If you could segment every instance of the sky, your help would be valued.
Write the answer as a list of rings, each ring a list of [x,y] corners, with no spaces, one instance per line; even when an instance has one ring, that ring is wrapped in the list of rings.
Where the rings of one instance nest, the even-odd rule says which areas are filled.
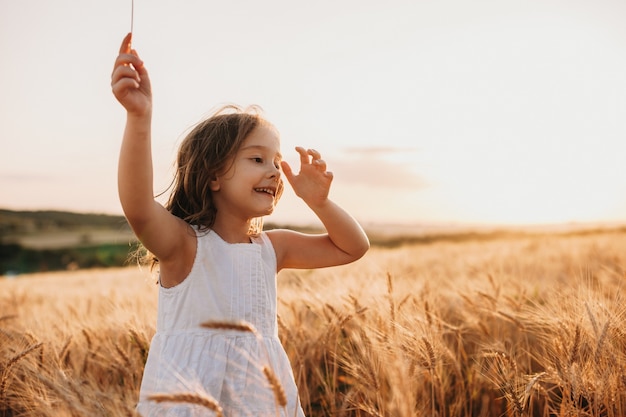
[[[170,182],[177,146],[191,127],[223,104],[258,105],[280,132],[283,157],[294,166],[299,162],[294,146],[318,149],[334,174],[331,197],[364,224],[406,223],[425,224],[535,224],[581,222],[626,222],[626,24],[626,3],[622,0],[320,0],[313,2],[286,0],[177,1],[134,0],[134,45],[149,71],[153,89],[153,153],[156,192],[165,191]],[[131,26],[131,0],[0,0],[0,208],[35,210],[48,209],[121,214],[116,185],[116,166],[126,114],[110,92],[110,75],[121,41]],[[288,187],[270,222],[315,223],[313,215]]]

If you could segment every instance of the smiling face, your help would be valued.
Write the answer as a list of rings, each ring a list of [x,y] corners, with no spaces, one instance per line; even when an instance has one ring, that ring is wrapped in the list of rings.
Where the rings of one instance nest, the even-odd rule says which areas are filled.
[[[246,138],[225,171],[210,183],[218,216],[226,213],[231,216],[235,216],[247,221],[253,218],[264,216],[272,213],[283,189],[283,183],[281,178],[280,165],[281,158],[279,135],[271,125],[264,123],[255,128]]]

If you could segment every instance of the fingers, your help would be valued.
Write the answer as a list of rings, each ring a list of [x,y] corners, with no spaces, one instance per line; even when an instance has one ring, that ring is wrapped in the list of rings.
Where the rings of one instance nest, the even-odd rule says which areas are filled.
[[[318,169],[320,171],[324,173],[326,172],[327,166],[326,162],[322,159],[321,158],[321,154],[317,151],[313,149],[309,149],[307,152],[308,155],[311,155],[312,160],[311,161],[311,165]]]
[[[121,54],[117,57],[111,77],[111,89],[116,98],[121,102],[133,91],[140,91],[144,94],[149,96],[150,92],[150,87],[148,74],[141,60],[133,50],[130,54]]]
[[[111,88],[114,95],[120,99],[125,96],[131,90],[135,90],[139,88],[139,84],[134,80],[129,78],[125,78],[116,82],[112,82]]]
[[[280,162],[282,170],[284,175],[288,177],[291,176],[293,176],[293,171],[290,166],[287,162],[283,160],[283,161]]]
[[[147,75],[143,62],[139,57],[137,53],[131,46],[132,34],[128,33],[124,38],[121,45],[119,54],[115,61],[111,77],[111,85],[114,90],[121,90],[131,88],[139,88],[141,81],[141,75]]]
[[[132,37],[132,33],[128,33],[124,38],[122,42],[119,50],[119,54],[114,65],[114,69],[121,65],[131,65],[135,67],[135,69],[141,69],[143,66],[143,62],[138,56],[136,50],[132,49],[131,45]]]
[[[122,54],[127,54],[131,52],[132,33],[128,33],[124,38],[120,47],[119,53]]]
[[[120,80],[125,78],[134,80],[137,84],[141,82],[141,79],[137,71],[133,68],[127,65],[118,65],[114,70],[111,76],[111,83],[114,84]]]
[[[309,149],[308,148],[307,153],[312,156],[313,160],[318,160],[321,158],[321,154],[317,151],[313,149]]]
[[[321,154],[317,150],[313,149],[305,149],[301,147],[296,147],[296,151],[300,154],[300,163],[303,165],[310,164],[316,166],[322,170],[326,170],[326,162],[321,159]]]
[[[326,163],[324,160],[320,159],[314,159],[312,162],[312,164],[323,170],[326,170]]]
[[[113,70],[121,66],[128,66],[132,65],[135,69],[139,70],[143,70],[144,64],[137,54],[135,50],[130,51],[132,52],[127,53],[123,53],[119,54],[115,61]]]
[[[284,175],[291,184],[292,182],[292,181],[295,175],[294,175],[293,171],[290,166],[286,161],[281,161],[281,167]]]
[[[295,150],[299,153],[300,157],[300,161],[301,165],[304,165],[309,164],[309,156],[307,152],[304,148],[300,147],[296,147]]]

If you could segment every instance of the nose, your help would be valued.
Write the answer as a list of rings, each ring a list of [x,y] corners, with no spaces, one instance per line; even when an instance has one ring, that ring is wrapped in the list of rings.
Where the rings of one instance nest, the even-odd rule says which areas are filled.
[[[270,171],[269,169],[269,174],[270,178],[273,178],[280,179],[281,175],[281,171],[280,166],[276,166],[275,164],[271,164]]]

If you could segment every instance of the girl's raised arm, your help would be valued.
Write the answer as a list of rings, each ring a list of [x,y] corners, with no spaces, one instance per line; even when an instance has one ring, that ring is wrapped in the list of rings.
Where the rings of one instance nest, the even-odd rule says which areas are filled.
[[[153,171],[151,151],[151,133],[152,99],[150,80],[146,68],[136,52],[130,48],[131,36],[130,32],[123,40],[111,77],[112,91],[118,101],[123,105],[127,112],[127,118],[120,153],[118,169],[118,192],[124,213],[131,227],[142,244],[162,262],[174,257],[176,248],[185,248],[183,242],[188,235],[186,223],[169,213],[162,205],[155,201],[153,189]]]
[[[326,164],[321,158],[320,153],[312,149],[306,150],[298,146],[296,150],[300,155],[300,161],[301,165],[299,174],[295,175],[289,165],[284,160],[282,164],[283,172],[296,193],[314,212],[322,222],[326,229],[327,234],[311,235],[285,230],[277,230],[268,232],[277,252],[278,269],[287,268],[316,268],[340,265],[352,262],[363,256],[369,248],[369,241],[366,234],[356,220],[339,206],[328,198],[329,190],[333,177],[332,173],[326,171]]]

